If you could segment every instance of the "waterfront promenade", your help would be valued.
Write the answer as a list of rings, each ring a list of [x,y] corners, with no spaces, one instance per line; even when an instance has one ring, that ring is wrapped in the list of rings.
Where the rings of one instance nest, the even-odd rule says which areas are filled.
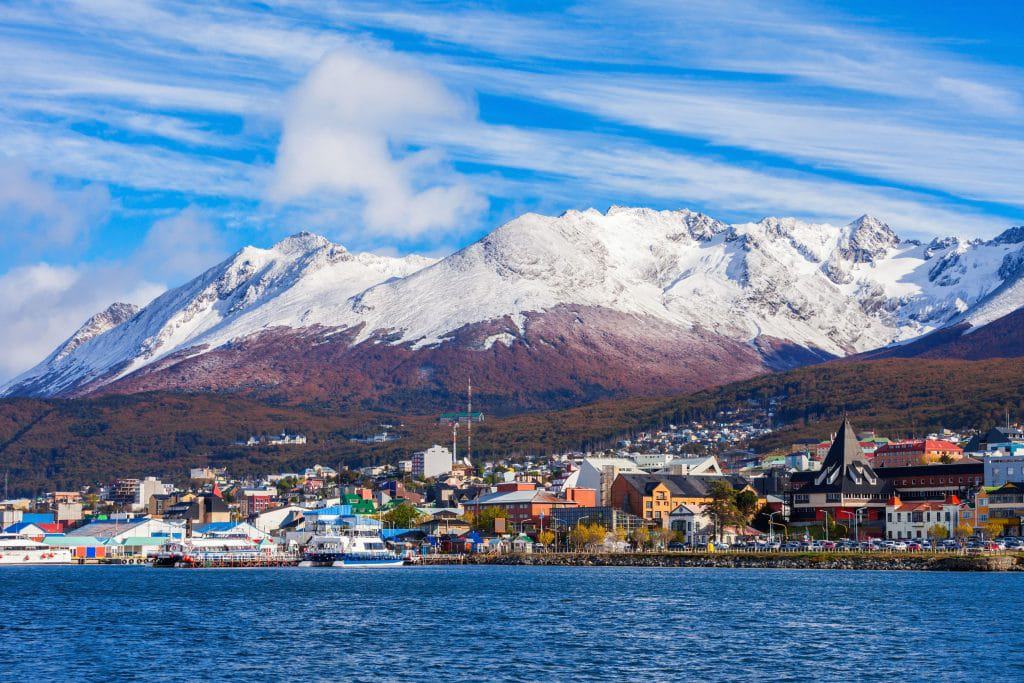
[[[935,552],[897,553],[875,552],[744,552],[720,551],[710,552],[590,553],[586,552],[554,553],[529,553],[434,555],[419,558],[418,562],[429,565],[460,564],[601,567],[674,567],[785,569],[964,571],[1024,571],[1024,554],[996,553],[975,554]]]

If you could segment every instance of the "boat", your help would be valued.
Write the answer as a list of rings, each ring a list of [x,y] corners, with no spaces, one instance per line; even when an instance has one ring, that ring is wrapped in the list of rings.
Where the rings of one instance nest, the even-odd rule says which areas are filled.
[[[72,564],[73,560],[71,549],[51,546],[20,534],[0,534],[0,566],[19,565]]]
[[[179,540],[171,540],[161,546],[158,551],[150,555],[153,567],[175,567],[179,568],[194,567],[214,568],[219,567],[257,567],[288,566],[296,564],[297,558],[294,554],[282,551],[274,544],[263,543],[243,537],[229,537],[197,537]]]
[[[372,520],[357,519],[341,525],[320,525],[307,545],[299,566],[304,567],[379,568],[404,566],[404,561],[402,557],[388,549],[381,536],[379,524]]]

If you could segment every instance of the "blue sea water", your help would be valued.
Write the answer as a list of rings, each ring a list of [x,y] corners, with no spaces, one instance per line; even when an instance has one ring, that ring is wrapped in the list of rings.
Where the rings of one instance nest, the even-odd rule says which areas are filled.
[[[1016,611],[1024,586],[1023,574],[691,569],[458,566],[367,570],[296,569],[164,570],[141,567],[89,566],[81,567],[14,567],[0,569],[0,681],[82,680],[420,680],[427,681],[670,680],[889,681],[902,680],[1024,680],[1024,636]]]

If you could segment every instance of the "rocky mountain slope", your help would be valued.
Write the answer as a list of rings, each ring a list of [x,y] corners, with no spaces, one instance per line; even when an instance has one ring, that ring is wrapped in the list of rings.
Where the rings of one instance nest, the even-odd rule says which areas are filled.
[[[879,219],[864,216],[843,227],[783,218],[731,226],[699,213],[614,207],[606,211],[571,211],[557,217],[526,214],[498,228],[479,241],[438,262],[414,256],[399,259],[352,253],[315,235],[298,234],[266,250],[249,247],[123,320],[107,311],[110,324],[92,321],[47,359],[1,389],[5,395],[65,396],[157,390],[232,391],[289,401],[328,401],[351,405],[423,409],[453,401],[470,374],[484,396],[500,397],[506,409],[561,406],[607,397],[685,392],[815,361],[901,344],[952,325],[975,330],[1021,307],[1024,230],[1014,227],[993,240],[937,239],[927,244],[902,240]]]

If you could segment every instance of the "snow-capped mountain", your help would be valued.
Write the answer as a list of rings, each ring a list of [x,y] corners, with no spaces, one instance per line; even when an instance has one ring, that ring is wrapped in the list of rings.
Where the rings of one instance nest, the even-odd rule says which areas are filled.
[[[249,247],[138,311],[104,312],[102,321],[91,322],[40,364],[5,386],[4,394],[77,395],[93,392],[159,389],[249,391],[284,396],[413,402],[455,391],[472,372],[476,384],[521,405],[561,405],[604,396],[692,390],[814,360],[857,353],[907,341],[952,323],[980,325],[1024,305],[1024,229],[1011,229],[992,240],[937,239],[927,244],[901,240],[884,222],[866,215],[843,227],[776,217],[731,226],[699,213],[614,207],[606,211],[571,211],[557,217],[526,214],[498,228],[479,241],[439,261],[413,256],[398,259],[351,252],[305,232],[265,250]]]

